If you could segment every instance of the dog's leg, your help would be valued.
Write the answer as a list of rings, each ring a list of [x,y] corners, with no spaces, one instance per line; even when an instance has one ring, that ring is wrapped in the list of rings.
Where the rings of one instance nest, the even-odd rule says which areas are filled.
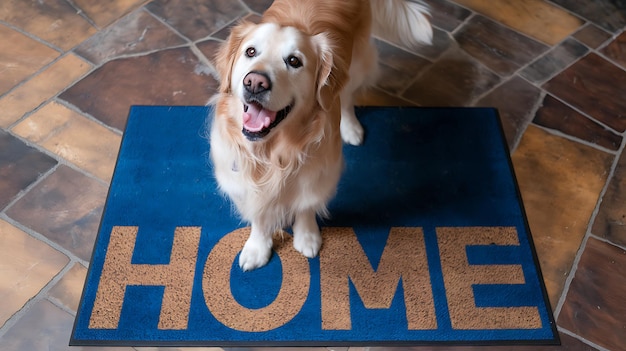
[[[362,143],[364,135],[364,131],[362,126],[355,115],[354,107],[353,92],[345,89],[341,95],[341,118],[340,129],[342,138],[345,143],[353,145],[359,145]]]
[[[311,209],[300,212],[296,215],[293,227],[294,241],[294,248],[305,256],[311,258],[317,256],[322,244],[322,240],[317,222],[316,221],[316,212]]]
[[[375,83],[378,76],[378,57],[376,48],[370,40],[364,45],[355,45],[355,49],[353,55],[353,60],[350,67],[349,74],[349,81],[342,91],[340,96],[341,102],[341,120],[340,129],[342,138],[345,143],[353,145],[359,145],[363,142],[364,131],[362,126],[355,115],[354,106],[354,94],[360,89],[365,88]]]
[[[239,266],[245,271],[249,271],[264,266],[269,260],[271,256],[273,241],[272,239],[273,231],[266,228],[258,223],[253,222],[251,226],[251,233],[240,254],[239,261]]]

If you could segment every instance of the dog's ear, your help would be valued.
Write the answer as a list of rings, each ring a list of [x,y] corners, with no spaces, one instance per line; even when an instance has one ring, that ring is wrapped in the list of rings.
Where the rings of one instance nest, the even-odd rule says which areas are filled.
[[[255,24],[246,21],[242,21],[232,28],[231,32],[226,41],[221,44],[214,58],[213,62],[220,79],[220,84],[219,93],[231,93],[231,78],[233,65],[240,49],[241,43],[245,36],[251,31]]]
[[[317,72],[317,100],[324,111],[328,111],[337,97],[336,87],[336,83],[333,78],[334,59],[333,50],[327,37],[324,33],[313,36],[313,40],[318,50],[319,62]]]

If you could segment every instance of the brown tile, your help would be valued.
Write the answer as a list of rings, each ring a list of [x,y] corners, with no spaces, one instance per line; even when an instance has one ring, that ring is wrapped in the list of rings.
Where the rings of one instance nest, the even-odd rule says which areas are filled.
[[[433,36],[431,45],[422,45],[415,49],[413,49],[413,52],[430,60],[434,60],[439,58],[449,50],[453,46],[457,45],[454,40],[448,32],[441,30],[437,28],[433,28]]]
[[[184,45],[186,41],[145,11],[135,11],[114,24],[99,32],[76,48],[75,52],[79,55],[98,65],[115,58],[120,57],[125,55],[147,53],[155,50]]]
[[[619,245],[626,246],[626,155],[623,150],[612,178],[604,195],[597,215],[592,228],[592,233]]]
[[[29,228],[43,235],[52,241],[57,243],[83,260],[89,260],[96,235],[107,191],[106,186],[66,166],[59,166],[55,172],[51,174],[33,188],[22,198],[6,211],[7,215]]]
[[[581,243],[612,164],[613,156],[587,146],[551,134],[531,125],[529,126],[512,158],[522,197],[550,299],[554,307],[557,303],[577,252]]]
[[[103,28],[107,26],[124,15],[146,3],[146,0],[104,0],[100,1],[84,0],[71,0],[75,5],[79,7],[81,11],[85,13],[99,28]]]
[[[6,333],[0,340],[0,349],[8,351],[41,351],[58,350],[87,351],[133,351],[133,348],[97,347],[69,347],[68,345],[73,323],[74,317],[57,307],[47,300],[40,300],[33,305]]]
[[[0,127],[6,128],[39,106],[45,101],[57,94],[91,69],[91,65],[73,54],[68,54],[52,64],[42,72],[8,94],[0,98]]]
[[[4,1],[2,7],[0,7],[0,19],[9,23],[50,43],[66,51],[72,48],[96,32],[96,29],[75,10],[67,1],[61,0],[51,0],[47,1]]]
[[[473,58],[459,51],[452,51],[447,53],[440,59],[428,68],[402,95],[406,99],[413,101],[422,106],[465,106],[471,104],[473,100],[490,90],[500,81],[499,77],[485,68]]]
[[[58,103],[53,102],[46,105],[14,127],[12,131],[16,134],[32,142],[40,145],[51,152],[73,163],[83,169],[105,181],[110,181],[121,141],[121,136],[93,121],[88,119]]]
[[[220,45],[222,44],[222,42],[217,40],[211,39],[205,41],[196,43],[196,46],[208,61],[213,63],[214,61],[215,55],[216,55]]]
[[[624,301],[624,286],[626,286],[626,251],[613,245],[590,238],[580,260],[558,320],[558,324],[564,328],[573,332],[596,344],[611,350],[621,350],[626,344],[626,333],[624,329],[626,325],[626,305]]]
[[[35,296],[54,276],[58,274],[69,261],[68,257],[62,254],[43,242],[36,239],[5,221],[0,219],[0,268],[0,295],[2,299],[0,306],[0,327],[29,300]]]
[[[601,51],[605,55],[612,60],[621,66],[621,67],[626,69],[626,32],[624,32],[620,35]]]
[[[108,125],[120,130],[124,128],[130,105],[204,105],[217,89],[218,83],[210,74],[212,69],[200,61],[188,47],[161,51],[144,56],[120,59],[108,62],[59,96],[69,102]]]
[[[382,90],[375,88],[369,88],[371,89],[366,89],[356,94],[355,99],[355,105],[358,106],[415,106],[415,104],[411,102],[390,94]]]
[[[230,23],[236,19],[247,14],[246,10],[238,1],[222,0],[155,0],[146,6],[147,9],[161,18],[170,25],[188,38],[193,41],[207,37]]]
[[[501,346],[436,346],[430,347],[426,346],[420,347],[371,347],[355,348],[351,347],[348,351],[597,351],[597,349],[587,345],[581,341],[566,334],[560,334],[561,345],[547,346],[534,345],[528,346],[511,345]]]
[[[377,84],[382,89],[396,94],[401,93],[406,89],[417,76],[431,65],[431,62],[414,54],[379,40],[377,40],[376,44],[379,54],[380,72]]]
[[[548,50],[547,46],[531,39],[482,16],[475,16],[454,35],[461,48],[500,75],[508,76],[512,74],[523,66],[529,63],[537,56]]]
[[[451,32],[453,31],[471,15],[471,11],[470,11],[447,0],[426,0],[425,2],[429,7],[432,18],[431,19],[433,25],[446,31]]]
[[[506,1],[462,0],[455,0],[455,2],[465,6],[540,41],[549,45],[554,45],[560,42],[583,25],[583,21],[560,8],[542,0]]]
[[[477,106],[494,107],[498,109],[507,141],[510,150],[513,150],[517,144],[522,134],[532,119],[532,115],[538,104],[541,96],[541,91],[537,88],[523,79],[516,76],[494,90],[476,103]]]
[[[257,13],[261,14],[272,4],[273,0],[243,0],[243,1],[251,10],[256,12]]]
[[[623,29],[626,24],[626,5],[623,1],[609,0],[596,0],[592,1],[582,0],[550,0],[553,2],[572,12],[581,16],[591,21],[610,32],[614,33]]]
[[[14,87],[19,83],[52,61],[59,56],[58,52],[41,43],[5,26],[0,24],[0,35],[3,39],[0,42],[0,67],[4,67],[1,72],[0,87],[0,96]]]
[[[41,175],[49,170],[56,165],[57,161],[43,153],[33,148],[28,146],[18,139],[0,129],[0,211],[6,206],[22,191],[38,179]]]
[[[87,272],[87,269],[82,265],[75,263],[53,287],[48,292],[48,297],[56,303],[72,311],[76,312],[78,308],[79,302],[83,289]]]
[[[626,72],[593,53],[591,53],[546,83],[543,87],[556,96],[617,131],[622,132],[626,130],[626,91],[622,88],[626,86]]]
[[[606,41],[611,38],[611,34],[608,33],[602,29],[593,24],[589,23],[573,35],[574,38],[591,48],[595,49],[601,46]]]
[[[522,71],[520,75],[534,83],[542,83],[549,79],[569,65],[583,56],[589,51],[588,48],[576,40],[571,38],[568,38],[545,55],[534,62]]]
[[[621,145],[622,141],[622,137],[576,111],[548,94],[545,97],[540,108],[537,112],[533,121],[536,124],[550,129],[557,130],[563,133],[612,150],[617,151]]]
[[[239,23],[239,20],[235,20],[237,21],[232,22],[218,31],[213,33],[211,37],[211,38],[215,39],[226,40],[231,31],[231,28]],[[248,15],[241,18],[243,20],[254,23],[260,23],[262,16],[252,13]]]

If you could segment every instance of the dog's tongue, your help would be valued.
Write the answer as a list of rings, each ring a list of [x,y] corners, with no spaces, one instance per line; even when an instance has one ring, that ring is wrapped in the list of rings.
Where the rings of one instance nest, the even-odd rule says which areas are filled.
[[[251,132],[257,132],[265,128],[269,127],[272,122],[276,119],[277,112],[265,109],[259,104],[253,103],[247,106],[247,111],[243,113],[243,123],[245,129]]]

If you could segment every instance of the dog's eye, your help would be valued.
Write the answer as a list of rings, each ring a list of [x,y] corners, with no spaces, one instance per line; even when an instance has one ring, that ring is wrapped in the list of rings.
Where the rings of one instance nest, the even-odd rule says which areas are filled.
[[[257,51],[256,50],[254,47],[248,47],[245,52],[246,56],[251,58],[256,56]]]
[[[294,68],[298,68],[302,66],[302,61],[301,63],[300,59],[295,56],[292,55],[287,58],[287,64],[292,67]]]

